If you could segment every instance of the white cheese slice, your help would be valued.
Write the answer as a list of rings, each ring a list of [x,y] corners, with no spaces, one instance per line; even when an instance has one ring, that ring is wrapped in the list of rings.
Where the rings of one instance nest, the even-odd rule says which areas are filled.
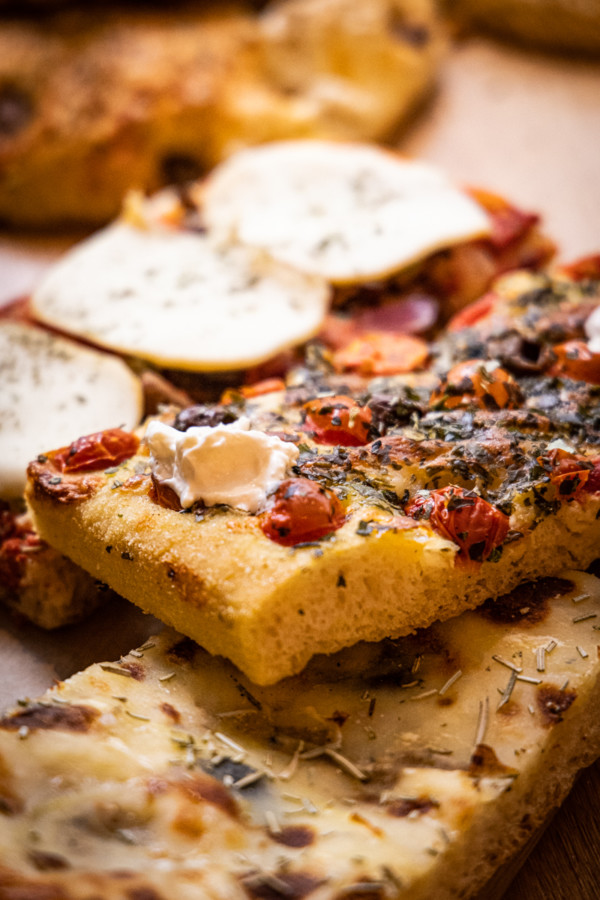
[[[442,248],[490,233],[490,221],[484,210],[434,166],[404,158],[381,148],[366,145],[304,140],[278,142],[241,151],[215,169],[198,191],[205,221],[219,235],[267,251],[273,258],[341,284],[386,277]]]
[[[143,402],[140,382],[125,363],[111,355],[88,348],[37,327],[7,320],[0,322],[0,496],[9,498],[19,496],[24,489],[26,465],[47,448],[63,446],[80,436],[113,427],[133,428],[141,419]]]
[[[593,353],[600,353],[600,305],[592,313],[588,318],[585,324],[585,330],[588,341],[589,350]]]
[[[171,488],[179,497],[182,507],[186,508],[201,499],[207,506],[223,504],[248,512],[256,512],[265,502],[268,494],[284,477],[289,468],[298,459],[299,451],[294,444],[250,427],[250,420],[244,417],[237,421],[212,427],[205,426],[191,427],[184,433],[159,421],[152,421],[146,430],[145,441],[150,451],[153,473],[157,479]]]
[[[151,225],[145,228],[117,222],[77,246],[58,262],[42,281],[32,298],[33,313],[41,320],[104,347],[163,365],[194,371],[227,370],[253,365],[311,337],[319,328],[328,308],[329,290],[325,282],[276,263],[257,252],[243,247],[217,247],[205,234]]]

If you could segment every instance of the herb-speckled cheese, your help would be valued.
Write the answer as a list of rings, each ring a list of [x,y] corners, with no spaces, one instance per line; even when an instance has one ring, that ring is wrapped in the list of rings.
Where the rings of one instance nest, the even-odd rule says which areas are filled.
[[[142,395],[139,380],[123,362],[112,356],[92,350],[36,327],[5,320],[0,325],[0,496],[15,497],[23,492],[27,463],[48,447],[63,446],[81,435],[113,427],[133,428],[139,421],[142,413]]]
[[[155,223],[137,228],[120,221],[78,245],[61,259],[44,278],[32,298],[34,314],[43,321],[115,351],[149,360],[160,365],[195,371],[237,369],[256,363],[311,337],[318,330],[327,311],[329,292],[324,281],[265,259],[264,255],[240,246],[218,246],[202,233],[162,227]]]
[[[320,141],[286,141],[248,149],[233,156],[214,171],[200,191],[203,214],[210,228],[227,238],[267,251],[273,258],[324,277],[334,283],[350,283],[389,276],[445,247],[489,233],[490,223],[485,211],[436,168],[371,146]]]

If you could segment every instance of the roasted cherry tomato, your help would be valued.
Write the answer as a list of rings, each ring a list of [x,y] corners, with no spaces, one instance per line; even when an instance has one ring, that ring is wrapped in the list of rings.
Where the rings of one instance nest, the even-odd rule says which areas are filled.
[[[479,321],[489,315],[498,301],[498,296],[492,292],[488,292],[481,297],[458,312],[450,321],[447,326],[448,330],[454,332],[471,327]]]
[[[431,527],[445,538],[454,542],[460,549],[459,556],[463,559],[482,561],[489,557],[493,550],[502,544],[509,530],[509,519],[504,513],[474,493],[457,486],[448,486],[430,492],[426,495],[415,497],[408,505],[405,511],[408,516],[417,519],[428,519]]]
[[[550,371],[551,375],[562,375],[577,381],[582,381],[592,384],[600,384],[600,354],[592,352],[586,342],[582,340],[573,339],[564,343],[556,345],[552,349],[558,360]]]
[[[288,546],[317,540],[338,529],[344,524],[345,516],[344,509],[340,501],[332,491],[317,483],[306,478],[289,478],[281,483],[273,496],[271,507],[262,515],[261,528],[266,536],[275,542]]]
[[[430,403],[433,407],[449,409],[465,406],[476,406],[480,408],[494,410],[507,408],[511,409],[519,407],[523,399],[518,384],[506,370],[500,367],[488,368],[488,363],[480,358],[459,363],[451,369],[439,388],[432,393]]]
[[[481,189],[473,188],[468,191],[480,205],[488,212],[491,222],[491,232],[489,239],[493,246],[499,249],[503,249],[509,245],[521,239],[539,220],[539,215],[525,212],[516,207],[499,195]]]
[[[567,498],[572,498],[585,486],[594,468],[593,462],[561,448],[555,448],[545,455],[536,459],[548,474],[551,482],[557,489],[559,496]]]
[[[593,468],[590,470],[588,478],[585,483],[584,488],[585,492],[590,493],[595,493],[600,492],[600,457],[591,461]]]
[[[560,272],[569,278],[576,281],[591,280],[600,280],[600,254],[593,254],[579,259],[570,264],[565,265],[560,267]]]
[[[423,366],[429,355],[429,349],[427,343],[419,338],[404,334],[396,334],[382,330],[366,332],[358,336],[347,345],[333,354],[333,365],[338,372],[354,371],[367,376],[383,376],[413,371]]]
[[[139,440],[134,434],[116,428],[95,433],[79,438],[68,447],[59,450],[52,454],[52,459],[59,469],[66,473],[84,472],[102,469],[117,465],[135,454],[139,446]]]
[[[371,427],[372,413],[368,407],[362,407],[351,398],[343,395],[317,398],[306,403],[303,408],[306,412],[305,428],[312,432],[317,443],[324,443],[345,446],[362,446],[371,440]]]

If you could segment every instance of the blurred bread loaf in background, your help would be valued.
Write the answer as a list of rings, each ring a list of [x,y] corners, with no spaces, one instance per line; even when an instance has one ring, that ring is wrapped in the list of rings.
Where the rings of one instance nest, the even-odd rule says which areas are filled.
[[[152,191],[164,184],[192,180],[239,147],[277,138],[292,137],[375,140],[391,137],[432,87],[445,40],[432,0],[273,0],[269,3],[206,2],[169,5],[140,3],[76,6],[51,0],[31,0],[26,4],[0,0],[0,222],[27,227],[102,223],[117,214],[124,192],[133,187]]]
[[[600,54],[600,0],[446,0],[446,5],[451,14],[476,27],[480,27],[505,38],[518,40],[526,44],[540,48],[578,53]]]

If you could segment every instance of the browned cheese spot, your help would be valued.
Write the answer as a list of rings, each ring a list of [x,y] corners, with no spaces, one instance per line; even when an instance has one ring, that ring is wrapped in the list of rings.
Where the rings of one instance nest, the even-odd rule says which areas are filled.
[[[269,832],[271,838],[278,843],[289,847],[300,848],[311,845],[314,841],[316,836],[313,828],[307,825],[284,826],[279,832]]]
[[[469,765],[468,774],[473,777],[481,777],[510,776],[518,774],[518,770],[505,765],[498,758],[494,750],[488,744],[478,744],[473,753]]]
[[[0,868],[0,897],[10,900],[71,900],[72,894],[68,893],[58,884],[35,882],[11,870]]]
[[[548,613],[548,604],[552,598],[565,594],[573,590],[575,586],[571,580],[561,578],[549,577],[523,583],[512,591],[495,600],[488,599],[478,610],[496,624],[508,624],[517,623],[521,626],[533,626],[544,620]]]
[[[151,887],[143,886],[128,889],[126,893],[128,900],[164,900],[163,896]]]
[[[393,798],[386,806],[386,812],[390,815],[400,818],[407,817],[410,813],[425,814],[431,810],[439,807],[439,803],[435,800],[428,796],[422,796],[415,798]]]
[[[261,873],[252,873],[242,878],[241,883],[247,895],[254,900],[301,900],[312,892],[323,883],[323,879],[308,873],[300,872],[281,872],[274,875],[265,875]]]
[[[18,712],[0,719],[0,728],[7,730],[18,730],[24,726],[31,730],[53,730],[79,732],[86,732],[99,714],[97,710],[87,706],[79,705],[47,706],[39,704],[30,706]]]
[[[146,674],[145,669],[142,663],[130,661],[120,663],[120,668],[125,670],[130,673],[131,677],[136,680],[141,681],[145,679]]]
[[[441,707],[447,707],[452,705],[456,699],[451,696],[445,695],[437,699],[437,705]]]
[[[56,854],[37,850],[32,850],[29,854],[29,859],[33,866],[39,871],[58,871],[70,868],[70,865],[65,858]]]
[[[238,807],[235,799],[231,792],[218,780],[208,775],[201,773],[194,773],[194,775],[180,780],[177,785],[187,797],[195,802],[208,802],[218,807],[224,812],[234,818],[238,816]]]
[[[163,702],[160,706],[161,711],[168,717],[176,724],[179,724],[181,720],[181,715],[171,704],[167,702]]]
[[[167,655],[173,660],[183,662],[193,662],[194,659],[198,650],[198,645],[188,637],[182,639],[175,644],[167,651]]]
[[[370,882],[370,879],[366,878],[359,882],[351,885],[341,893],[336,894],[335,900],[364,900],[385,900],[389,895],[387,889],[379,882]]]
[[[576,691],[572,690],[562,690],[550,685],[540,685],[537,690],[537,705],[542,715],[543,723],[547,728],[562,721],[563,717],[562,714],[569,708],[576,698]]]

